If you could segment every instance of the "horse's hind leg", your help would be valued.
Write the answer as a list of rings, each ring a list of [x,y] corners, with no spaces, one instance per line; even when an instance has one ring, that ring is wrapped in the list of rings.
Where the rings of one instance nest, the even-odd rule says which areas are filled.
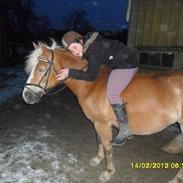
[[[98,150],[97,155],[90,160],[90,165],[93,167],[95,167],[99,165],[104,158],[104,152],[102,143],[100,138],[97,134],[97,136]]]
[[[101,123],[97,122],[95,123],[94,123],[96,131],[100,138],[104,149],[105,159],[106,157],[107,170],[101,173],[100,177],[99,177],[102,182],[108,182],[111,178],[111,177],[114,173],[115,172],[115,168],[113,164],[112,151],[111,141],[112,139],[112,132],[111,127],[110,125],[106,123]]]
[[[181,168],[178,172],[174,178],[175,179],[173,179],[167,183],[182,183],[183,181],[183,169]]]
[[[181,134],[178,135],[167,145],[162,148],[162,150],[163,150],[169,153],[174,154],[183,153],[183,135]],[[173,179],[167,183],[182,183],[183,181],[183,169],[181,168]],[[183,132],[183,123],[181,122],[179,122],[181,130],[182,134]]]
[[[162,148],[163,151],[173,154],[178,154],[178,153],[182,154],[183,152],[183,133],[182,135],[183,131],[183,123],[180,122],[179,124],[180,124],[181,131],[182,133],[178,135],[168,144],[163,147]]]
[[[180,134],[176,136],[170,143],[166,145],[161,148],[162,150],[171,154],[176,154],[181,153],[179,154],[183,153],[183,135],[181,134]]]

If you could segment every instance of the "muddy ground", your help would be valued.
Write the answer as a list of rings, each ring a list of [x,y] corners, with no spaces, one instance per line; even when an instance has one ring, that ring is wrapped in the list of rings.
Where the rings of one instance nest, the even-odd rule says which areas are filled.
[[[105,166],[104,162],[96,168],[89,167],[89,161],[95,154],[97,149],[95,134],[92,124],[87,120],[81,111],[74,96],[67,90],[67,89],[56,95],[44,97],[38,104],[32,105],[25,104],[20,95],[0,105],[0,183],[96,183],[100,182],[98,178]],[[132,168],[131,163],[140,162],[182,162],[182,157],[178,155],[170,155],[160,150],[161,147],[166,144],[179,133],[179,130],[174,126],[156,134],[149,136],[137,136],[122,147],[114,148],[114,163],[116,168],[116,172],[110,182],[115,183],[164,183],[173,178],[178,170],[170,168],[166,169],[138,169]]]

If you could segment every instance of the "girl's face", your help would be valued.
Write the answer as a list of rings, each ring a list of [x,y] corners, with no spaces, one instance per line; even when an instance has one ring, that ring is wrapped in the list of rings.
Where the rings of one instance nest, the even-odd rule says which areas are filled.
[[[72,54],[76,56],[81,57],[83,56],[83,45],[79,43],[74,43],[70,44],[68,48],[71,52]]]

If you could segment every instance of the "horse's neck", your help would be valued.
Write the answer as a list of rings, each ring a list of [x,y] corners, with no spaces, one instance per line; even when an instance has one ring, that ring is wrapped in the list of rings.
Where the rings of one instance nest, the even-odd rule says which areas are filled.
[[[58,60],[57,64],[61,66],[57,66],[60,67],[59,70],[64,67],[67,68],[74,68],[80,70],[88,63],[85,61],[81,61],[75,57],[70,53],[68,51],[64,51],[60,49],[58,49],[58,53],[57,51],[59,57],[58,57],[62,62],[59,63],[59,60]],[[71,79],[73,78],[69,78],[64,82],[69,89],[75,94],[77,98],[80,98],[83,89],[86,84],[87,86],[86,81]]]
[[[93,85],[97,85],[98,81],[97,80],[93,81],[88,81],[78,80],[70,78],[69,78],[64,82],[71,91],[75,94],[78,99],[78,100],[82,100],[82,99],[85,95],[87,93],[90,91]],[[79,70],[80,70],[85,67],[87,63],[86,60],[83,60],[81,63],[81,60],[76,60],[76,58],[69,53],[67,52],[65,52],[66,60],[74,60],[77,62],[71,62],[69,63],[72,65],[67,65],[69,62],[68,63],[64,63],[67,64],[64,66],[70,68],[75,68]],[[103,72],[103,76],[105,73],[105,77],[106,77],[106,73],[109,72],[105,70],[107,69],[103,69],[101,73],[100,73],[101,75]],[[65,56],[63,55],[59,54],[61,55],[59,56]],[[71,64],[74,63],[74,65]]]
[[[69,79],[65,81],[66,86],[71,90],[78,99],[78,100],[82,100],[82,97],[86,96],[85,95],[85,93],[87,93],[90,87],[90,86],[94,84],[94,82],[89,82],[81,80],[78,80],[70,78]]]

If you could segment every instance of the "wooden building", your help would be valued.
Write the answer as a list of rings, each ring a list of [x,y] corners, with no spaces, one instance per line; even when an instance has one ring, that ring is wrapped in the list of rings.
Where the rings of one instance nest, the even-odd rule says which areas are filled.
[[[183,69],[183,0],[129,0],[128,7],[127,16],[127,20],[129,23],[128,46],[138,51],[139,55],[139,60],[140,64],[144,66],[157,67],[168,68]]]

